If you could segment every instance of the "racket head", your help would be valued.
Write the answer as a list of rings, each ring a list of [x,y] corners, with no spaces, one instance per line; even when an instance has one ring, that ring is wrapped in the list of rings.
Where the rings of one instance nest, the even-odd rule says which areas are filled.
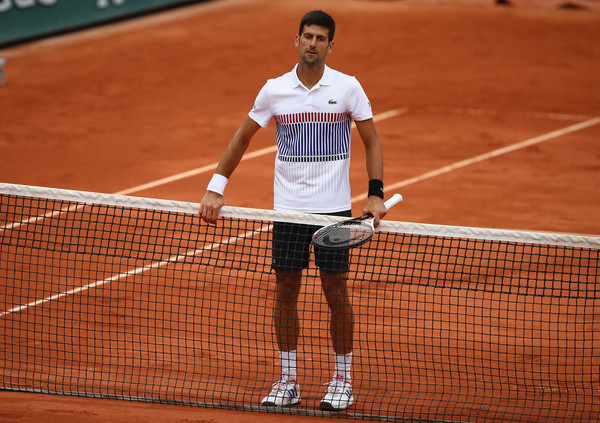
[[[323,227],[316,231],[312,237],[312,242],[315,246],[326,249],[334,250],[349,249],[363,244],[370,240],[374,233],[374,229],[372,215],[365,215],[360,217],[337,222]]]

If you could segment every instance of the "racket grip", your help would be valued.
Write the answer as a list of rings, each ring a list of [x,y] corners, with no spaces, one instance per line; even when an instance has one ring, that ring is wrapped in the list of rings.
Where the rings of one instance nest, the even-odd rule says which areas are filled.
[[[403,198],[401,194],[397,193],[390,198],[386,201],[384,202],[384,206],[385,204],[387,210],[388,210],[395,205],[403,200]]]

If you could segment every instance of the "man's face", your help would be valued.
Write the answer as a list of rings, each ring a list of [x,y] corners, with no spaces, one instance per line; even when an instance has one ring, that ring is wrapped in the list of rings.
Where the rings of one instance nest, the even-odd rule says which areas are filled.
[[[304,63],[310,65],[317,65],[324,61],[327,54],[332,51],[333,45],[333,41],[329,43],[329,32],[327,28],[316,25],[305,25],[302,34],[296,36],[296,40],[295,44],[299,49],[300,60]]]

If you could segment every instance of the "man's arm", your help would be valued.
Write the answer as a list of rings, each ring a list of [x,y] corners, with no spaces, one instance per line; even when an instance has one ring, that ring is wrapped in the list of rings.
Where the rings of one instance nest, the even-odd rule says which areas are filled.
[[[355,121],[357,129],[365,147],[366,159],[366,167],[369,180],[376,179],[383,180],[383,157],[380,140],[376,131],[373,118],[362,121]],[[372,194],[368,199],[362,213],[371,213],[374,217],[374,225],[377,226],[381,218],[383,218],[387,212],[382,198]]]
[[[261,126],[249,117],[247,117],[234,135],[224,152],[214,173],[229,178],[240,162],[253,136]],[[210,223],[215,223],[217,219],[220,208],[226,203],[222,194],[208,190],[207,191],[200,205],[200,215],[205,222]]]

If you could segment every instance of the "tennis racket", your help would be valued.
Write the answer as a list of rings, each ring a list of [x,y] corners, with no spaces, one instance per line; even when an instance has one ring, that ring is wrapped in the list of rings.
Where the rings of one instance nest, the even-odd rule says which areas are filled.
[[[371,239],[375,231],[373,223],[373,215],[369,213],[359,217],[338,222],[325,226],[316,231],[312,237],[312,243],[316,246],[327,249],[347,249],[355,247],[365,243]],[[404,198],[399,194],[395,194],[383,204],[388,210]]]

